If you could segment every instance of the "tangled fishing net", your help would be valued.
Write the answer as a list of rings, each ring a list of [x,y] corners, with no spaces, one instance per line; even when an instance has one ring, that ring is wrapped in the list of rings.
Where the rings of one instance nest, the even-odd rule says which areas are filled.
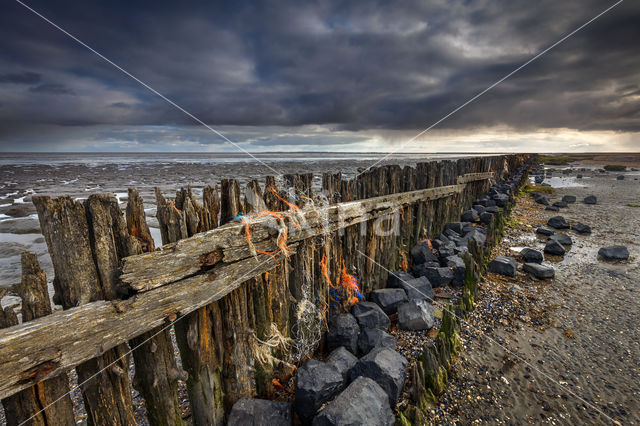
[[[254,335],[252,346],[257,361],[262,364],[272,364],[278,359],[274,357],[274,352],[285,354],[288,362],[297,362],[303,360],[315,351],[320,342],[323,332],[327,327],[326,320],[329,307],[322,296],[314,292],[312,268],[308,267],[300,287],[294,321],[291,328],[293,339],[285,338],[278,330],[275,324],[271,324],[270,337],[263,341]],[[289,225],[299,229],[304,225],[305,217],[300,207],[282,197],[272,186],[269,190],[289,209],[283,212],[264,210],[254,214],[244,215],[240,214],[231,221],[241,224],[250,251],[253,256],[260,254],[268,255],[277,261],[278,257],[289,258],[292,251],[288,245]],[[321,278],[328,284],[330,305],[339,304],[343,309],[347,309],[365,296],[359,291],[358,280],[355,276],[348,273],[343,259],[339,282],[334,285],[328,271],[328,254],[327,246],[329,233],[324,226],[323,236],[310,240],[317,246],[322,246],[324,251],[320,262]],[[252,242],[252,226],[259,222],[266,224],[264,217],[272,219],[277,226],[276,248],[270,251],[257,248]],[[305,211],[322,207],[328,203],[326,197],[314,200],[303,195],[297,195],[305,204]]]

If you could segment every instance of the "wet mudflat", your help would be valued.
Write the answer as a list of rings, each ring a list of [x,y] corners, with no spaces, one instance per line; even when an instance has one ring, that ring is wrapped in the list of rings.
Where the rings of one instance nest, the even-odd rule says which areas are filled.
[[[559,212],[546,211],[527,195],[523,195],[515,208],[511,226],[495,253],[518,257],[517,251],[522,247],[543,248],[546,237],[537,237],[534,230],[553,216],[563,215],[569,223],[581,222],[590,225],[593,231],[591,235],[581,235],[568,231],[574,243],[563,257],[545,257],[545,261],[556,268],[556,276],[554,280],[541,281],[528,277],[520,271],[514,279],[489,273],[482,283],[474,311],[463,328],[464,349],[453,371],[451,381],[437,408],[431,412],[431,421],[440,424],[640,424],[640,208],[628,206],[640,201],[640,183],[638,173],[626,173],[625,180],[616,180],[616,173],[604,174],[588,171],[582,181],[568,176],[567,180],[584,186],[562,186],[551,197],[553,202],[565,195],[575,195],[578,201]],[[631,256],[628,262],[611,263],[597,259],[598,248],[616,244],[628,246]],[[598,197],[598,205],[586,205],[581,202],[584,197],[592,194]]]

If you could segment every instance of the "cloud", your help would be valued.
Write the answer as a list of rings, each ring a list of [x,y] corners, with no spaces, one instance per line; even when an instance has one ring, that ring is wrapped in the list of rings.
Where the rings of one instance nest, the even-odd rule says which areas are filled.
[[[41,75],[37,73],[25,71],[20,73],[12,73],[4,74],[0,75],[0,83],[28,84],[33,84],[38,83],[41,79]]]
[[[57,94],[68,95],[73,95],[74,93],[73,91],[64,85],[60,84],[43,84],[29,88],[29,91],[35,93]]]
[[[82,8],[72,7],[70,1],[52,2],[32,0],[31,6],[202,120],[216,127],[240,126],[264,129],[266,139],[256,139],[254,144],[272,142],[269,127],[300,129],[300,146],[307,140],[330,145],[335,139],[305,139],[308,126],[321,126],[334,132],[403,134],[408,138],[437,121],[608,6],[597,0],[575,2],[504,0],[411,1],[396,3],[330,1],[310,4],[284,0],[269,2],[196,2],[185,8],[172,2],[154,4],[152,11],[145,5],[121,1],[84,3]],[[542,128],[589,132],[640,132],[640,61],[634,41],[640,38],[640,4],[627,1],[437,126],[452,134],[490,128],[530,134]],[[0,82],[0,89],[0,130],[0,144],[11,144],[12,136],[37,125],[94,128],[96,136],[108,128],[139,127],[137,143],[150,146],[142,140],[162,126],[177,126],[188,134],[176,141],[191,146],[187,128],[196,122],[17,4],[8,4],[0,18]],[[295,138],[279,138],[281,146],[296,145]]]

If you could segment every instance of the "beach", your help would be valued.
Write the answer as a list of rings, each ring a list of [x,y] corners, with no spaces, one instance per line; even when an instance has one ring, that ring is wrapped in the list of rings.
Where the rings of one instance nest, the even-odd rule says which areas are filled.
[[[560,200],[564,195],[575,195],[578,201],[559,212],[546,211],[526,193],[519,197],[504,239],[493,254],[516,256],[522,247],[543,248],[546,237],[537,236],[535,230],[553,216],[563,215],[569,223],[581,222],[593,228],[591,235],[579,235],[569,231],[573,244],[564,257],[545,257],[556,269],[555,280],[538,281],[519,272],[514,279],[490,273],[481,282],[475,309],[463,324],[462,335],[464,348],[454,368],[449,386],[432,412],[430,420],[437,424],[638,424],[640,420],[640,331],[637,324],[640,313],[640,208],[632,206],[640,200],[640,172],[602,173],[597,171],[605,163],[595,164],[589,162],[589,166],[572,164],[573,173],[563,175],[559,166],[550,181],[557,188],[550,201]],[[599,247],[624,244],[630,250],[630,260],[625,262],[607,262],[597,258]],[[583,204],[582,199],[594,194],[599,202],[595,205]],[[582,173],[581,167],[590,167]],[[584,178],[575,178],[580,172]]]

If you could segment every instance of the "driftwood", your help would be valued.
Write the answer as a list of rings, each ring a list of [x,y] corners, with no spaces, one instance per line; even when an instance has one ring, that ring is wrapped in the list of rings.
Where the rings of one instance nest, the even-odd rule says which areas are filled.
[[[67,374],[63,373],[56,377],[43,381],[6,398],[2,401],[8,426],[19,425],[23,424],[36,426],[57,425],[75,425],[72,403],[69,394],[69,384]],[[18,293],[22,300],[22,321],[26,322],[49,315],[52,311],[49,298],[45,273],[39,266],[36,255],[28,252],[24,252],[21,259],[22,267],[22,279],[18,289]],[[16,325],[18,321],[12,307],[0,309],[0,328]]]

